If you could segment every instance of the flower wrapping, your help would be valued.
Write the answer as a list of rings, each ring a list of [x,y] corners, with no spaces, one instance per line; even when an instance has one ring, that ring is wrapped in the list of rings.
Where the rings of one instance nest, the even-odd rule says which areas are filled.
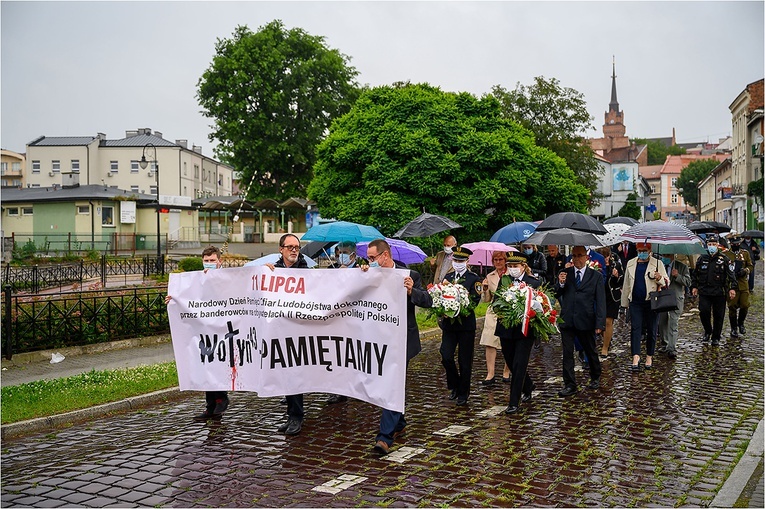
[[[522,282],[521,283],[501,286],[495,294],[495,298],[491,305],[502,325],[508,328],[521,326],[525,336],[531,330],[542,339],[548,340],[550,334],[559,332],[557,324],[559,318],[556,310],[552,307],[550,298],[542,288],[536,289]]]
[[[462,284],[456,283],[443,282],[436,284],[428,284],[427,290],[433,301],[431,312],[440,317],[444,317],[452,319],[469,315],[473,307],[469,297],[468,291]]]

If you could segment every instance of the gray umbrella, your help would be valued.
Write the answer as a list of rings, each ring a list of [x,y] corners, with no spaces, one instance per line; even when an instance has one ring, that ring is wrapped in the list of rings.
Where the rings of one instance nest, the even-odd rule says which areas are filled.
[[[620,216],[616,216],[603,221],[603,225],[614,224],[625,224],[629,226],[632,226],[640,222],[633,218],[629,217]]]
[[[523,243],[537,245],[550,245],[587,246],[604,246],[599,236],[592,233],[575,230],[568,228],[559,228],[559,229],[544,231],[537,231],[525,240]]]
[[[553,214],[545,219],[537,226],[536,231],[538,232],[563,228],[596,234],[605,234],[609,231],[598,221],[594,218],[584,214],[573,212],[562,212]]]
[[[740,236],[744,237],[759,238],[761,239],[765,237],[764,236],[763,231],[755,230],[746,230],[740,234]]]
[[[411,237],[426,237],[444,231],[456,228],[461,228],[461,225],[450,219],[443,216],[426,213],[424,213],[419,216],[405,225],[392,236],[396,238]]]

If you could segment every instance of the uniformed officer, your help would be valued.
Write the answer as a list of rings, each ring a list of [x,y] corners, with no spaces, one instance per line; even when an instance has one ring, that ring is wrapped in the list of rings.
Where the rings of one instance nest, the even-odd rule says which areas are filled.
[[[736,293],[737,282],[727,256],[721,252],[719,245],[719,237],[715,234],[707,234],[707,253],[700,256],[692,273],[692,296],[699,296],[699,317],[704,329],[704,343],[711,339],[713,347],[719,345],[725,315],[726,297],[733,299]]]
[[[725,254],[729,257],[733,266],[733,272],[737,281],[735,297],[728,301],[729,318],[731,329],[730,337],[737,337],[746,333],[744,322],[748,312],[750,292],[749,285],[749,275],[753,268],[749,250],[741,248],[742,239],[740,236],[728,237],[731,247]]]
[[[458,316],[454,318],[443,317],[439,319],[439,325],[442,330],[442,342],[440,350],[443,365],[446,372],[447,386],[450,391],[450,399],[455,399],[458,406],[466,405],[469,393],[473,359],[476,328],[476,319],[474,311],[474,307],[478,304],[482,290],[482,278],[468,269],[467,262],[472,253],[470,249],[461,246],[454,249],[452,255],[452,271],[446,274],[444,280],[462,285],[468,290],[471,305],[469,314]],[[453,358],[458,347],[458,364]]]

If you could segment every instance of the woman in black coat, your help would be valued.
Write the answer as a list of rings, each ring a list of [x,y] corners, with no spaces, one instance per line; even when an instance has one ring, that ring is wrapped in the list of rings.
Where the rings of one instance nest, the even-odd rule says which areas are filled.
[[[603,334],[603,342],[599,359],[604,360],[608,357],[608,353],[614,330],[614,321],[618,316],[621,303],[621,291],[624,279],[624,269],[620,257],[608,247],[602,247],[597,250],[606,260],[606,271],[607,276],[606,285],[606,327]]]

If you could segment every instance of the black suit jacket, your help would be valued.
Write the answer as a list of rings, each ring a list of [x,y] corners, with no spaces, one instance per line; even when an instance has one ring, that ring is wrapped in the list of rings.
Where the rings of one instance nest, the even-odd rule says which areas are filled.
[[[476,319],[474,310],[471,309],[470,314],[465,316],[459,316],[453,319],[447,318],[439,318],[439,325],[442,330],[455,331],[476,331]],[[466,271],[462,278],[460,278],[460,284],[468,290],[470,301],[474,308],[480,300],[482,289],[482,278],[476,274],[470,271]],[[456,276],[456,272],[449,272],[445,277],[446,281],[453,282]]]
[[[561,313],[560,317],[563,323],[559,323],[559,329],[569,329],[586,330],[605,329],[606,315],[605,286],[601,272],[587,267],[584,271],[581,283],[577,288],[575,281],[575,267],[570,267],[562,271],[567,274],[565,286],[561,287],[558,281],[555,282],[555,293],[561,304]]]
[[[512,328],[506,328],[498,318],[495,333],[494,333],[497,337],[504,338],[512,337]],[[520,280],[533,288],[538,288],[543,283],[540,280],[530,275],[524,274]],[[505,274],[500,280],[497,291],[495,294],[495,298],[499,294],[500,290],[514,283],[513,280],[509,275]],[[529,334],[534,334],[530,327]],[[520,324],[514,327],[520,328]]]
[[[424,308],[432,308],[432,299],[430,295],[422,286],[422,279],[419,273],[413,270],[409,270],[409,274],[413,281],[413,286],[411,294],[407,296],[407,360],[411,359],[421,351],[421,345],[418,327],[416,319],[416,306]],[[402,269],[408,269],[405,265],[395,262],[395,268]]]

